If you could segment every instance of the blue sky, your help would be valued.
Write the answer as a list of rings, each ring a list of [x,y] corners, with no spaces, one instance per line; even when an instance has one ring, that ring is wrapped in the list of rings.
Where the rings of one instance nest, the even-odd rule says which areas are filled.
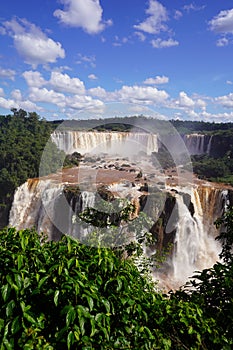
[[[233,121],[233,3],[229,0],[188,1],[184,0],[150,0],[146,1],[138,0],[52,0],[22,1],[8,0],[1,6],[0,43],[0,114],[9,114],[11,108],[21,108],[27,111],[34,111],[49,120],[60,119],[81,119],[85,118],[144,114],[156,118],[198,120],[220,122]]]

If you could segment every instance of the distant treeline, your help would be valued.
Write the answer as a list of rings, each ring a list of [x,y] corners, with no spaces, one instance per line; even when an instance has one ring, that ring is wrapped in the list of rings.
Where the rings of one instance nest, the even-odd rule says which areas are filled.
[[[116,117],[101,119],[73,120],[61,120],[49,121],[49,123],[53,129],[61,126],[65,129],[88,129],[88,130],[92,129],[100,131],[108,130],[109,131],[129,131],[135,128],[144,131],[152,132],[158,130],[164,133],[172,131],[173,127],[177,131],[182,134],[197,133],[206,133],[210,134],[214,133],[229,132],[229,131],[233,133],[233,123],[219,123],[199,121],[173,120],[163,120],[146,117],[142,115],[140,116],[134,116]]]

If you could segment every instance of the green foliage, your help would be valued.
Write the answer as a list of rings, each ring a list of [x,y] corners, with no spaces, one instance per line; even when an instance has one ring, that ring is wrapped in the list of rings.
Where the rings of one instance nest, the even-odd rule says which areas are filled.
[[[58,242],[49,241],[32,230],[25,230],[17,232],[13,227],[2,231],[0,235],[0,344],[1,350],[17,348],[22,349],[134,349],[145,349],[149,350],[158,349],[221,349],[226,343],[227,332],[222,340],[215,317],[206,314],[206,306],[196,298],[194,301],[186,300],[175,295],[168,297],[156,291],[154,284],[146,280],[140,273],[130,259],[125,260],[117,256],[116,252],[106,248],[95,248],[83,245],[69,237],[65,236]]]
[[[63,165],[65,167],[69,167],[78,166],[82,158],[82,155],[80,153],[76,152],[75,152],[70,155],[66,155]]]
[[[218,158],[214,158],[207,155],[195,155],[197,156],[192,156],[193,165],[193,169],[194,173],[198,175],[201,178],[207,179],[211,181],[228,183],[232,185],[233,185],[233,179],[232,175],[233,167],[233,159],[232,159],[227,155],[223,157]]]

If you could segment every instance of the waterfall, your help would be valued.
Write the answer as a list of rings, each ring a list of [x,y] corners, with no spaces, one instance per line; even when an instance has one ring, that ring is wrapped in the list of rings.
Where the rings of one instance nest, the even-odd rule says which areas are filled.
[[[188,135],[184,135],[184,141],[187,148],[191,155],[209,154],[211,145],[211,142],[212,136],[201,134],[186,134]]]
[[[210,155],[212,143],[213,135],[211,135],[209,139],[209,141],[207,147],[207,154]]]
[[[174,206],[168,204],[165,215],[173,217],[172,233],[173,249],[165,265],[161,269],[161,275],[154,270],[154,275],[170,288],[177,288],[183,284],[193,275],[194,271],[211,267],[217,261],[221,249],[220,245],[214,238],[219,234],[213,223],[224,211],[228,203],[229,190],[213,187],[208,182],[198,186],[169,188],[164,189],[165,195],[169,191],[170,199],[172,195]],[[48,234],[48,239],[59,239],[62,233],[66,233],[81,240],[87,238],[88,245],[88,234],[94,231],[95,227],[84,222],[79,215],[82,211],[89,207],[98,208],[99,201],[97,193],[89,191],[77,191],[63,183],[59,183],[54,180],[45,178],[43,179],[30,179],[16,190],[12,207],[10,213],[9,225],[19,230],[34,227],[39,232],[44,232]],[[127,183],[115,183],[108,186],[108,190],[112,193],[115,198],[126,198],[136,205],[136,214],[130,219],[136,219],[140,209],[140,199],[143,194],[140,190],[140,186],[131,186]],[[165,232],[169,222],[161,236],[166,240],[171,231]],[[161,241],[161,245],[166,246],[166,242]],[[148,193],[148,198],[153,194]]]
[[[218,260],[221,249],[220,244],[215,239],[218,233],[218,232],[214,225],[214,221],[220,216],[221,216],[226,207],[228,194],[228,191],[209,187],[210,186],[199,186],[198,188],[194,188],[189,192],[194,209],[194,214],[192,215],[184,202],[182,194],[176,194],[176,203],[178,211],[178,220],[176,230],[176,234],[174,242],[174,249],[171,261],[173,271],[170,277],[173,285],[183,285],[194,272],[209,268]]]
[[[29,179],[29,180],[20,186],[15,192],[14,199],[10,213],[9,220],[9,225],[17,228],[18,230],[35,227],[38,232],[45,232],[49,234],[52,230],[52,219],[54,215],[54,204],[56,200],[62,192],[63,184],[54,183],[50,180]]]
[[[158,140],[157,135],[148,133],[132,132],[110,132],[76,131],[54,131],[51,136],[51,140],[56,144],[58,148],[64,151],[65,153],[70,154],[74,152],[78,152],[82,154],[91,152],[96,154],[101,152],[108,153],[121,153],[124,155],[131,154],[135,154],[140,151],[144,151],[149,155],[153,152],[158,152]]]
[[[49,180],[30,179],[22,185],[16,190],[9,218],[9,225],[19,230],[34,227],[39,232],[43,232],[47,234],[49,239],[58,239],[60,235],[59,232],[66,233],[78,238],[80,234],[82,237],[88,232],[85,227],[85,223],[81,222],[81,220],[77,220],[78,214],[88,207],[94,207],[95,201],[95,193],[84,191],[71,199],[70,204],[68,202],[63,194],[64,184],[60,184]]]

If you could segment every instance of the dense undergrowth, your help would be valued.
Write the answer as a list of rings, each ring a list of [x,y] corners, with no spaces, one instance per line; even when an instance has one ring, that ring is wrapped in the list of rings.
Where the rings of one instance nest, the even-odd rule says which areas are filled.
[[[206,270],[196,277],[196,291],[183,290],[165,295],[157,291],[155,284],[141,275],[131,259],[122,259],[119,252],[104,248],[96,248],[84,245],[65,235],[59,242],[47,241],[33,230],[17,231],[13,228],[6,228],[0,232],[0,349],[103,349],[190,349],[232,349],[233,339],[230,331],[233,319],[232,297],[233,289],[233,278],[232,256],[223,264],[218,263],[211,270]],[[231,245],[224,235],[225,243]]]

